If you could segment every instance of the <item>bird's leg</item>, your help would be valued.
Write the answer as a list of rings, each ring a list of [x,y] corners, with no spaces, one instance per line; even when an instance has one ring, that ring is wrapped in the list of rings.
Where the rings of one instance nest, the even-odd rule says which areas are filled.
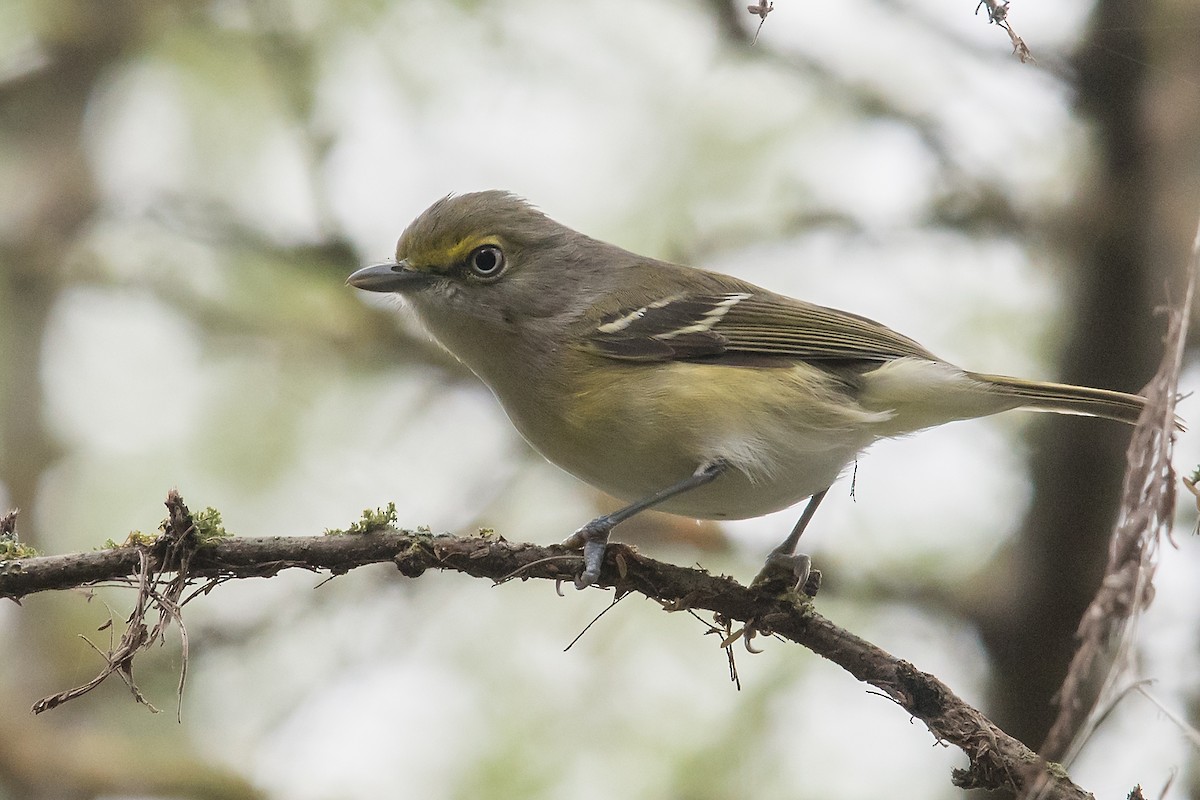
[[[668,499],[711,482],[728,469],[728,462],[720,459],[701,466],[689,477],[609,514],[598,517],[581,527],[564,541],[563,545],[573,548],[583,548],[584,570],[575,580],[576,588],[582,589],[598,581],[607,542],[612,528],[621,522]]]
[[[809,594],[814,594],[819,584],[819,572],[811,570],[811,560],[808,555],[794,553],[800,538],[827,492],[828,488],[813,495],[808,502],[800,518],[788,536],[769,555],[763,567],[752,582],[752,586],[761,588],[785,575],[788,576],[789,588],[798,587],[806,590],[811,576],[815,577],[814,586]]]

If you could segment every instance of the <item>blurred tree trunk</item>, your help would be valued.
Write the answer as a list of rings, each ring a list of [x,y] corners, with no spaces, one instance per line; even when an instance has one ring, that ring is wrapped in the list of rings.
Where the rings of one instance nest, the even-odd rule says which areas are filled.
[[[8,492],[8,505],[25,509],[17,525],[21,538],[37,546],[36,499],[39,483],[60,453],[46,425],[42,370],[43,343],[47,322],[61,286],[64,258],[98,207],[82,142],[86,105],[102,73],[118,58],[135,28],[128,4],[53,2],[42,5],[34,21],[45,61],[30,71],[12,77],[0,85],[0,139],[19,165],[19,190],[8,196],[10,224],[0,237],[0,330],[4,346],[0,364],[0,478]],[[20,628],[16,640],[30,643],[15,653],[15,682],[0,687],[4,707],[11,710],[0,746],[0,794],[30,799],[81,796],[66,775],[54,779],[28,760],[29,751],[16,745],[30,738],[52,738],[57,722],[48,727],[14,711],[23,704],[16,699],[36,695],[36,689],[20,678],[50,674],[66,679],[52,642],[63,633],[55,621],[56,604],[28,606],[15,622]]]
[[[34,6],[35,23],[45,62],[0,83],[0,139],[16,169],[18,187],[6,195],[6,224],[0,236],[0,480],[8,493],[8,504],[26,509],[17,526],[23,540],[38,544],[36,507],[39,484],[61,452],[46,425],[42,376],[43,342],[51,312],[64,285],[63,264],[100,207],[83,144],[88,103],[107,72],[137,46],[147,15],[137,2],[88,3],[60,0]],[[63,627],[82,628],[58,601],[28,604],[12,623],[20,628],[12,639],[26,644],[12,652],[0,684],[0,704],[6,711],[0,723],[0,796],[29,800],[94,797],[100,794],[152,794],[170,796],[239,798],[257,796],[246,782],[194,759],[176,735],[156,737],[154,746],[130,743],[115,721],[97,726],[67,709],[52,720],[19,713],[45,684],[70,685],[79,659],[62,655],[64,647],[77,656],[79,644]],[[105,699],[127,707],[128,696],[115,692]]]
[[[81,140],[86,103],[100,74],[119,54],[132,28],[122,5],[88,6],[59,2],[43,9],[40,43],[45,51],[45,64],[0,84],[0,140],[19,164],[19,191],[9,194],[6,214],[15,221],[0,237],[0,304],[4,357],[0,361],[0,477],[9,492],[11,505],[31,510],[38,480],[57,455],[55,446],[45,426],[40,364],[45,323],[60,285],[63,260],[80,231],[94,213],[97,204]],[[22,534],[37,544],[32,518],[27,516],[18,523]]]
[[[1060,242],[1069,274],[1070,312],[1065,322],[1059,375],[1068,382],[1137,392],[1150,377],[1160,356],[1164,320],[1153,311],[1166,302],[1169,289],[1179,291],[1200,201],[1197,185],[1200,133],[1196,107],[1197,66],[1196,23],[1185,24],[1180,15],[1198,16],[1196,8],[1178,3],[1137,0],[1100,0],[1074,62],[1078,109],[1092,123],[1096,166],[1080,190],[1071,217],[1045,231],[1048,240]],[[1057,713],[1051,702],[1074,649],[1074,630],[1100,579],[1120,491],[1128,432],[1119,426],[1081,418],[1059,418],[1036,425],[1031,435],[1033,499],[1010,558],[1002,597],[982,626],[995,665],[993,718],[1008,732],[1037,748]]]

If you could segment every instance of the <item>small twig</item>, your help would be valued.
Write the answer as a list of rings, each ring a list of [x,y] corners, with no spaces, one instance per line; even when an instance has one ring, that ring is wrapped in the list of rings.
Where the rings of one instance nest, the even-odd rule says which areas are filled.
[[[989,23],[996,24],[1005,30],[1009,37],[1013,47],[1013,53],[1023,63],[1035,62],[1030,50],[1023,40],[1012,28],[1008,20],[1009,0],[979,0],[976,9],[976,15],[980,8],[985,8],[987,12]]]
[[[494,582],[494,588],[530,572],[533,569],[546,563],[554,561],[575,561],[581,563],[582,559],[580,555],[560,555],[558,556],[551,556],[537,561],[524,564],[511,572],[501,577]]]
[[[133,610],[126,622],[126,629],[119,642],[105,653],[88,639],[88,644],[105,658],[105,666],[93,679],[83,684],[41,699],[32,708],[33,713],[38,714],[88,693],[115,673],[127,684],[138,703],[157,714],[159,710],[143,696],[133,677],[133,660],[138,653],[165,639],[165,631],[173,621],[179,626],[181,638],[181,664],[177,695],[177,719],[181,720],[183,691],[186,680],[189,652],[189,640],[179,600],[190,581],[188,566],[197,546],[191,516],[178,493],[174,490],[168,494],[167,504],[169,515],[164,525],[164,533],[152,547],[137,548],[137,591]],[[157,610],[158,618],[152,629],[147,627],[146,614],[153,609]],[[169,573],[172,577],[167,580],[163,576]]]
[[[105,666],[95,677],[85,683],[64,691],[42,698],[31,707],[34,714],[39,714],[90,692],[114,673],[119,673],[131,690],[137,702],[146,706],[153,712],[157,713],[158,709],[148,702],[138,689],[132,678],[132,659],[134,654],[145,647],[150,640],[143,619],[146,607],[144,600],[149,580],[151,558],[147,553],[141,552],[138,573],[138,600],[131,615],[126,623],[126,629],[119,643],[105,652],[84,636],[84,641],[105,659]]]
[[[760,21],[757,28],[751,43],[751,47],[755,45],[768,15],[774,10],[774,4],[768,0],[759,0],[756,4],[746,6],[749,13],[759,17]]]
[[[1178,424],[1176,413],[1178,383],[1190,317],[1196,276],[1200,271],[1200,233],[1198,229],[1184,295],[1178,306],[1169,311],[1164,357],[1158,371],[1144,392],[1147,401],[1127,451],[1127,467],[1118,520],[1110,539],[1108,561],[1101,585],[1082,617],[1076,635],[1079,644],[1057,697],[1058,714],[1040,751],[1044,757],[1069,764],[1108,711],[1125,692],[1119,685],[1135,672],[1136,623],[1153,598],[1153,577],[1162,540],[1170,541],[1175,503],[1175,474],[1171,463]]]
[[[720,646],[726,654],[731,682],[735,684],[737,691],[741,691],[740,677],[737,670],[736,662],[732,645],[725,642],[732,631],[732,621],[719,614],[714,615],[715,622],[711,623],[700,617],[696,612],[689,608],[685,611],[707,627],[705,635],[714,634],[721,636]],[[664,610],[671,611],[676,610],[664,605]]]
[[[564,649],[563,652],[571,650],[574,645],[579,642],[589,629],[628,595],[626,594],[617,594],[610,603],[591,620],[572,640]]]
[[[1200,730],[1169,708],[1156,696],[1147,689],[1148,681],[1141,681],[1132,688],[1143,696],[1171,721],[1184,736],[1193,749],[1200,751]],[[1166,796],[1164,791],[1160,796]]]

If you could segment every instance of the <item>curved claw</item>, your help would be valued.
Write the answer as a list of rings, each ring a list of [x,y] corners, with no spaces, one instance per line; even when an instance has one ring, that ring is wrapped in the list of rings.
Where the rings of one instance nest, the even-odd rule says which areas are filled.
[[[751,587],[761,590],[778,587],[783,591],[806,587],[812,572],[811,559],[808,555],[784,553],[776,550],[769,555],[764,565],[751,583]]]
[[[584,570],[575,579],[576,588],[581,590],[598,582],[610,532],[616,523],[609,514],[595,519],[581,527],[561,543],[565,546],[576,549],[582,547],[584,560]]]
[[[584,564],[584,570],[575,580],[576,589],[581,590],[596,583],[599,579],[604,556],[607,547],[606,536],[604,540],[597,540],[593,539],[586,541],[583,548]]]

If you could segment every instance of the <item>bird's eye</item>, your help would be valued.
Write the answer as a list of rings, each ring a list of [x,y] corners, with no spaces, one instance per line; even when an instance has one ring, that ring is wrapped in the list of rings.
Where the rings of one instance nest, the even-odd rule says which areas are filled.
[[[503,272],[505,265],[505,258],[503,252],[498,246],[489,244],[481,246],[472,251],[468,259],[468,267],[472,275],[478,278],[488,280],[495,279]]]

